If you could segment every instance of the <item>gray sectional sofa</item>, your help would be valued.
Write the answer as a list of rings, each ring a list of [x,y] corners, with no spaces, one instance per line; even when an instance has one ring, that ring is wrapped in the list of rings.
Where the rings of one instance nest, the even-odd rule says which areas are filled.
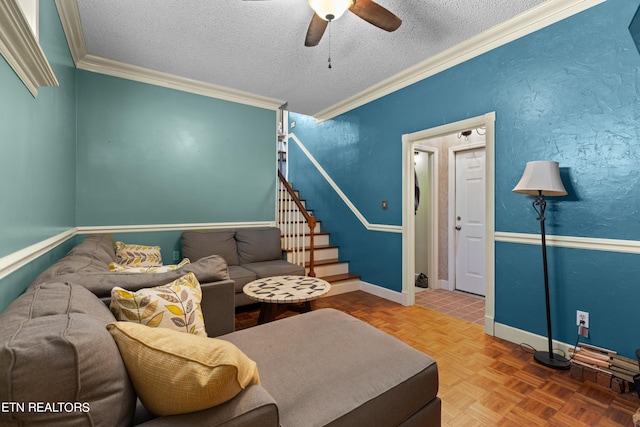
[[[110,272],[109,264],[116,261],[115,249],[113,236],[109,234],[97,234],[88,236],[59,261],[40,274],[30,286],[32,288],[44,283],[55,282],[79,284],[86,288],[107,304],[110,300],[112,287],[119,286],[131,291],[152,287],[168,283],[192,271],[200,283],[203,295],[202,304],[206,330],[217,335],[234,328],[235,323],[234,298],[234,283],[229,277],[226,262],[220,257],[215,255],[202,258],[184,266],[177,270],[156,274],[144,274],[124,272]]]
[[[233,343],[257,364],[261,384],[248,386],[230,400],[217,406],[191,413],[158,417],[148,411],[139,400],[117,346],[105,325],[116,320],[101,298],[92,291],[103,292],[119,276],[123,281],[117,285],[130,289],[152,279],[136,279],[127,274],[111,273],[111,279],[99,279],[93,276],[105,275],[100,266],[110,255],[108,236],[92,236],[74,248],[69,255],[46,271],[0,315],[0,402],[22,403],[24,410],[17,406],[8,411],[0,411],[0,427],[21,425],[76,426],[271,426],[275,427],[324,426],[440,426],[441,401],[438,397],[438,371],[434,360],[375,328],[344,313],[331,309],[323,309],[236,332],[225,323],[224,316],[219,318],[225,326],[216,325],[216,312],[234,312],[233,283],[225,279],[210,282],[209,287],[225,289],[221,292],[203,292],[203,305],[208,304],[211,309],[204,314],[208,335]],[[28,410],[31,404],[40,404],[45,410]],[[85,279],[90,286],[83,286]]]
[[[182,233],[182,255],[193,261],[213,255],[219,255],[227,261],[230,279],[234,281],[235,287],[235,306],[241,306],[256,303],[243,293],[242,288],[248,283],[259,278],[284,275],[305,275],[304,267],[283,260],[283,253],[280,240],[280,229],[274,227],[248,228],[234,230],[216,231],[188,231]]]

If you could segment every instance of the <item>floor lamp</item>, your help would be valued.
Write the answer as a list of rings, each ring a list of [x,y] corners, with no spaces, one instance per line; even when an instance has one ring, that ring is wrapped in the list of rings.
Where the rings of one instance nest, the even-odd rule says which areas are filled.
[[[539,363],[552,369],[569,369],[571,363],[564,357],[553,353],[552,344],[552,332],[550,306],[545,227],[545,216],[546,202],[543,196],[563,196],[567,195],[560,176],[558,162],[552,161],[532,161],[527,163],[521,179],[512,191],[518,193],[531,195],[536,197],[532,205],[538,215],[537,219],[540,223],[545,295],[548,344],[548,351],[536,351],[533,358]]]

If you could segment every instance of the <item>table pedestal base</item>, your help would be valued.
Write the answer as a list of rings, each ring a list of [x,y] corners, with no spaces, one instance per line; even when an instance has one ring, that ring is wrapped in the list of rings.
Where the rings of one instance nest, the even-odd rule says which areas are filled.
[[[313,301],[307,301],[295,304],[289,303],[268,303],[262,301],[258,320],[258,324],[268,323],[276,319],[280,315],[289,310],[301,313],[312,311],[313,307]]]

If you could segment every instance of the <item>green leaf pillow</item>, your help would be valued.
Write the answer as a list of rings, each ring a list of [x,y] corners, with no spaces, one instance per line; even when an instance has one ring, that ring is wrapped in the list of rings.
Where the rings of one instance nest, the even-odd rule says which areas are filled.
[[[168,284],[151,288],[144,288],[134,292],[118,287],[114,287],[111,292],[110,310],[118,321],[126,321],[138,323],[151,327],[161,327],[207,337],[201,308],[202,292],[199,282],[192,272]]]

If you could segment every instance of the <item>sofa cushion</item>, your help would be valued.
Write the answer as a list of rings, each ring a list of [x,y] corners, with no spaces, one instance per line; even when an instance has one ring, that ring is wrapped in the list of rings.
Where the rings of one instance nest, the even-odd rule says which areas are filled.
[[[264,278],[285,275],[305,276],[305,268],[296,264],[291,263],[281,259],[280,260],[266,261],[255,263],[244,264],[243,267],[256,273],[258,278]]]
[[[0,423],[81,426],[87,425],[102,426],[123,426],[131,424],[135,408],[135,394],[117,347],[104,325],[115,320],[105,305],[91,293],[82,287],[61,283],[48,283],[32,288],[15,300],[0,316],[0,375],[3,385],[0,389],[0,402],[46,402],[51,403],[68,402],[74,405],[62,411],[32,411],[0,412]]]
[[[189,231],[182,233],[182,251],[184,256],[192,260],[197,260],[204,257],[212,255],[218,255],[225,259],[228,265],[239,265],[237,248],[234,231],[225,231],[207,232]]]
[[[114,287],[111,292],[110,309],[116,320],[136,322],[151,327],[162,327],[196,335],[207,336],[201,308],[202,292],[198,281],[193,273],[190,273],[168,284],[150,288],[145,288],[135,291],[129,291],[120,287]]]
[[[171,415],[188,413],[198,411],[218,405],[231,399],[249,385],[260,383],[257,365],[231,343],[219,339],[196,336],[162,328],[151,328],[136,323],[124,322],[113,322],[107,326],[116,341],[131,377],[138,396],[146,408],[157,415]]]
[[[210,256],[184,266],[179,269],[157,274],[142,274],[127,272],[108,272],[79,274],[69,274],[56,277],[57,280],[82,285],[101,298],[109,298],[113,287],[126,285],[128,290],[135,291],[144,288],[157,286],[166,284],[190,272],[194,273],[200,283],[209,283],[229,279],[228,269],[225,261],[220,256]]]
[[[237,243],[240,264],[254,263],[257,262],[282,259],[282,253],[280,237],[280,229],[273,227],[267,228],[252,228],[238,229],[235,236]]]
[[[116,262],[121,265],[136,267],[157,267],[162,266],[161,248],[158,246],[150,246],[134,244],[127,244],[119,241],[115,243],[116,255]]]
[[[399,425],[436,397],[438,388],[437,366],[434,360],[397,339],[351,316],[333,309],[322,309],[223,335],[218,338],[232,342],[259,365],[262,385],[278,403],[281,426],[320,425],[358,426],[381,425]]]
[[[111,235],[105,234],[89,235],[80,243],[73,248],[60,260],[54,264],[37,277],[31,286],[36,286],[42,283],[49,281],[57,276],[68,274],[106,272],[110,263],[115,261],[115,254],[114,241]]]
[[[230,277],[235,283],[235,289],[236,293],[242,292],[243,286],[250,282],[257,279],[258,277],[256,273],[243,267],[239,266],[229,266],[229,273]]]

